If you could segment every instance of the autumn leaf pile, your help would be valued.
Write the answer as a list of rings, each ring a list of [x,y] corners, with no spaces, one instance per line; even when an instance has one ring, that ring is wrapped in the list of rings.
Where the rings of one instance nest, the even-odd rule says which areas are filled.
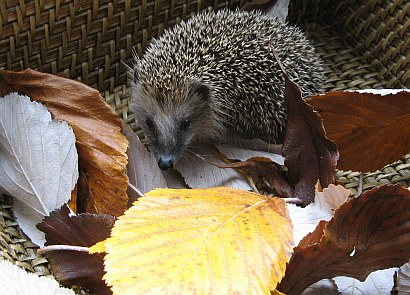
[[[315,294],[315,282],[325,282],[338,277],[364,280],[378,270],[402,266],[397,275],[402,291],[409,287],[410,227],[410,191],[398,184],[381,186],[352,198],[351,191],[335,183],[335,168],[365,172],[374,171],[404,156],[410,149],[410,93],[404,91],[389,95],[368,94],[353,92],[335,92],[302,100],[299,88],[284,74],[286,84],[285,97],[288,119],[284,144],[277,150],[280,154],[224,146],[210,147],[176,164],[177,171],[162,173],[145,147],[134,133],[105,103],[98,92],[78,82],[30,70],[19,72],[0,71],[0,192],[14,196],[18,221],[30,223],[34,241],[45,241],[44,253],[58,282],[66,287],[80,286],[94,294],[270,294],[301,294]],[[268,195],[256,193],[261,183]]]

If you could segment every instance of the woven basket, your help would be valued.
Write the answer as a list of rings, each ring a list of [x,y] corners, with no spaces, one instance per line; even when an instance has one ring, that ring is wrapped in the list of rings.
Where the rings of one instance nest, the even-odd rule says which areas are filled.
[[[138,129],[128,109],[129,98],[126,80],[126,69],[121,61],[131,65],[131,52],[134,45],[140,56],[151,38],[161,34],[163,30],[199,11],[206,9],[236,8],[246,1],[156,0],[37,0],[33,1],[13,0],[0,0],[0,69],[21,70],[29,67],[41,71],[60,75],[81,81],[99,90],[107,102],[133,129]],[[325,70],[328,78],[325,87],[327,91],[346,89],[371,88],[408,88],[410,83],[409,62],[410,57],[409,34],[409,4],[404,1],[370,1],[292,0],[290,4],[289,22],[302,26],[318,49],[326,65]],[[42,275],[49,275],[47,261],[35,252],[35,247],[22,233],[13,217],[11,199],[3,196],[0,200],[0,255],[32,272]],[[410,174],[410,155],[403,160],[390,165],[378,172],[364,175],[364,188],[368,189],[385,183],[399,183],[409,188]],[[359,173],[338,171],[338,180],[354,191],[358,185]]]

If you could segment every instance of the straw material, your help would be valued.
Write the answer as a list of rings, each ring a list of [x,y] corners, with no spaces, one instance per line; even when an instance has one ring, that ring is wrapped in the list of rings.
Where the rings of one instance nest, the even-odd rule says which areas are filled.
[[[7,260],[25,269],[26,271],[35,273],[41,276],[51,276],[48,266],[48,261],[42,256],[38,255],[36,251],[38,247],[29,240],[22,232],[12,213],[12,201],[10,197],[4,196],[0,196],[0,258]]]
[[[131,65],[131,54],[134,46],[140,56],[150,40],[162,33],[165,29],[202,10],[207,9],[236,8],[239,4],[239,0],[224,1],[178,0],[161,0],[151,1],[129,0],[54,0],[39,0],[29,1],[9,0],[0,2],[0,68],[8,70],[18,70],[30,68],[79,80],[101,91],[108,91],[114,94],[114,88],[125,84],[127,80],[126,68],[121,61]]]
[[[32,1],[10,0],[0,0],[0,69],[15,70],[30,68],[79,80],[99,90],[107,102],[134,130],[139,130],[128,108],[130,99],[128,91],[126,67],[123,63],[130,65],[132,48],[141,56],[150,39],[159,35],[166,29],[197,12],[207,9],[235,8],[246,1],[156,0],[36,0]],[[289,16],[289,21],[302,27],[315,45],[324,60],[327,78],[325,91],[368,88],[410,88],[409,60],[410,56],[409,20],[410,2],[403,0],[369,1],[291,0]],[[6,197],[0,200],[0,256],[41,275],[49,275],[45,259],[36,254],[34,245],[23,235],[12,215],[10,198]],[[386,183],[399,183],[406,187],[410,187],[410,154],[403,160],[392,164],[377,172],[363,175],[364,190]],[[355,192],[359,181],[359,173],[340,171],[336,174],[340,182]]]
[[[290,6],[289,21],[302,27],[312,40],[325,62],[328,79],[325,86],[327,91],[350,89],[379,88],[410,88],[410,5],[408,1],[398,0],[359,1],[355,0],[341,1],[317,0],[292,0]]]
[[[363,177],[362,185],[363,191],[369,190],[375,187],[386,184],[399,184],[406,188],[410,187],[410,154],[407,154],[403,160],[390,164],[386,166],[382,169],[374,172],[368,173],[364,173],[362,177]],[[354,194],[358,191],[360,179],[360,172],[344,171],[337,171],[336,175],[339,182],[352,191],[352,194]]]

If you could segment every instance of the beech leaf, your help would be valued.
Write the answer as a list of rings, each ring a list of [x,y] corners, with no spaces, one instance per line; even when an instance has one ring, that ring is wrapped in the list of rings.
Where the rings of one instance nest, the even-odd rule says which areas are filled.
[[[127,173],[130,183],[136,187],[143,193],[145,193],[156,188],[166,188],[167,186],[166,181],[155,159],[146,149],[134,131],[125,123],[121,120],[122,132],[126,137],[129,142],[129,147],[127,151],[128,158]],[[128,195],[130,199],[128,203],[131,205],[138,197],[132,189],[128,189]]]
[[[4,71],[0,69],[0,96],[15,91],[29,96],[33,100],[43,103],[53,115],[53,117],[67,121],[73,129],[76,137],[79,157],[80,178],[77,185],[79,200],[78,208],[80,212],[103,213],[118,215],[122,214],[126,208],[128,199],[126,192],[128,179],[125,173],[125,169],[127,162],[126,150],[128,143],[124,136],[120,133],[121,126],[119,118],[105,102],[97,90],[91,88],[79,82],[64,78],[28,69],[20,72]]]
[[[281,145],[272,145],[264,142],[260,143],[256,140],[246,140],[245,143],[240,143],[240,146],[230,145],[216,145],[217,149],[226,157],[230,159],[234,159],[244,161],[250,158],[259,157],[263,157],[269,159],[274,162],[280,165],[284,165],[284,158],[279,154],[281,151]],[[265,146],[261,145],[265,143]]]
[[[402,266],[401,266],[398,272],[399,292],[400,295],[403,294],[410,294],[410,261],[409,261]]]
[[[115,221],[115,217],[104,214],[97,215],[93,214],[82,214],[72,215],[66,205],[59,210],[55,211],[40,224],[36,226],[44,232],[47,241],[46,245],[67,245],[88,247],[98,242],[107,238]],[[95,254],[91,255],[85,252],[61,250],[59,251],[51,251],[44,254],[50,263],[52,271],[57,280],[65,286],[69,287],[73,285],[81,286],[89,290],[94,294],[111,294],[111,292],[102,279],[104,274],[103,265],[103,255],[99,254]]]
[[[269,150],[269,145],[262,146],[258,141],[242,140],[241,143],[247,145],[246,147],[229,145],[207,146],[191,148],[190,153],[176,163],[175,169],[181,173],[189,187],[196,188],[204,188],[220,186],[225,186],[247,190],[252,190],[253,188],[246,177],[241,173],[233,169],[223,161],[234,162],[238,160],[245,160],[254,157],[264,157],[271,160],[266,162],[272,161],[283,165],[283,159],[280,155],[258,149],[267,147]],[[278,180],[282,183],[283,177],[260,172],[259,174],[263,174],[269,176],[270,180]],[[257,167],[253,169],[249,166],[247,177],[250,171],[255,172],[252,174],[258,174]],[[265,172],[268,172],[266,163],[258,163],[257,166],[264,166]],[[283,185],[278,188],[285,188]],[[246,165],[245,166],[242,171],[245,171]],[[247,163],[252,165],[255,163]]]
[[[292,250],[292,228],[284,201],[278,198],[268,198],[258,194],[240,190],[219,187],[219,188],[191,190],[158,189],[150,192],[136,202],[115,224],[110,238],[90,248],[91,253],[105,249],[107,253],[105,257],[105,269],[107,273],[104,278],[112,288],[114,294],[197,294],[265,294],[274,289],[281,279]]]
[[[298,245],[299,243],[306,235],[315,230],[320,221],[324,220],[329,221],[333,216],[331,211],[327,205],[325,200],[318,191],[315,196],[315,201],[303,208],[299,206],[292,204],[286,204],[292,221],[294,232],[294,239],[295,245]]]
[[[326,187],[330,184],[334,182],[336,165],[339,155],[336,144],[327,138],[320,116],[302,98],[301,90],[295,83],[291,81],[276,54],[274,53],[283,73],[285,81],[284,100],[287,111],[287,119],[284,142],[282,149],[282,154],[285,158],[285,164],[288,168],[288,176],[290,181],[295,184],[294,197],[301,199],[307,204],[313,201],[315,185],[318,179],[322,187]]]
[[[294,250],[294,253],[288,265],[285,276],[278,289],[288,295],[299,294],[310,285],[322,279],[338,276],[348,276],[364,281],[370,272],[391,267],[398,267],[407,262],[410,255],[410,224],[408,220],[410,213],[410,191],[398,185],[387,185],[370,190],[359,197],[355,198],[344,204],[336,211],[334,217],[329,222],[321,221],[315,231],[304,238]]]
[[[337,166],[340,169],[367,172],[376,170],[401,158],[410,151],[410,92],[404,91],[394,94],[384,95],[367,93],[349,92],[337,91],[339,92],[330,92],[323,95],[310,98],[306,101],[321,115],[328,137],[335,141],[338,146],[340,154],[340,159]]]
[[[323,279],[310,286],[300,294],[303,295],[319,295],[317,294],[324,295],[341,295],[341,294],[337,289],[337,287],[333,279]]]
[[[394,286],[394,274],[397,268],[390,268],[376,271],[369,274],[364,282],[359,281],[356,279],[348,277],[335,277],[334,280],[336,284],[341,295],[354,295],[371,294],[390,295],[392,290]]]
[[[340,185],[335,186],[337,185],[330,184],[327,188],[324,188],[322,192],[317,193],[319,197],[320,198],[324,201],[328,209],[332,211],[332,212],[339,208],[344,203],[349,200],[349,197],[351,193],[351,191],[347,189]]]
[[[42,104],[30,101],[29,97],[13,93],[0,98],[0,186],[4,192],[16,198],[14,210],[18,221],[22,229],[36,243],[42,246],[42,235],[37,233],[34,225],[39,222],[52,211],[60,207],[70,199],[70,195],[78,178],[78,158],[73,130],[64,121],[52,120],[49,112]]]
[[[197,147],[191,149],[191,153],[180,159],[176,163],[174,167],[182,176],[189,187],[194,188],[207,188],[211,187],[224,186],[246,190],[251,190],[252,188],[248,183],[245,177],[239,172],[232,169],[222,169],[209,163],[221,163],[221,159],[213,154],[205,147]],[[197,157],[196,154],[197,154],[204,158],[206,161]]]
[[[56,280],[46,277],[40,277],[32,273],[28,273],[23,269],[5,260],[0,260],[0,294],[17,295],[75,295],[74,291],[65,288],[61,288]]]
[[[292,197],[293,189],[288,183],[283,174],[278,168],[270,159],[262,157],[253,157],[245,161],[236,162],[229,164],[220,165],[218,164],[213,164],[216,166],[223,169],[231,168],[235,168],[245,172],[249,175],[257,178],[262,177],[271,188],[275,189],[278,195],[282,197],[288,198]]]

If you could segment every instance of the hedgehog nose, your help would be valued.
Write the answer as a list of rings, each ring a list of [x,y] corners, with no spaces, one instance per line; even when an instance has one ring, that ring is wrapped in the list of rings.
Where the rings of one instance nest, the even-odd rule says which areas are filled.
[[[174,168],[173,167],[174,161],[171,156],[161,156],[158,161],[158,165],[162,170],[166,170]]]

